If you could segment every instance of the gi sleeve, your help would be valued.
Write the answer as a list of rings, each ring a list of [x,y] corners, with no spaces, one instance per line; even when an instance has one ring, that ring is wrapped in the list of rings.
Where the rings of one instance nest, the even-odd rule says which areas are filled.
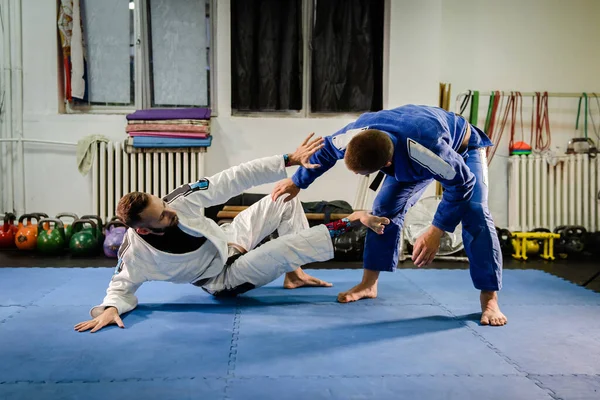
[[[344,158],[347,145],[354,136],[368,127],[357,128],[353,128],[354,123],[348,125],[332,135],[324,138],[323,147],[310,157],[310,164],[317,164],[321,165],[319,168],[311,169],[300,167],[291,178],[294,184],[301,189],[306,189],[309,185],[335,165],[337,161]]]
[[[111,280],[102,304],[92,308],[89,314],[94,318],[100,315],[106,308],[111,306],[117,309],[119,315],[123,314],[132,310],[137,306],[138,302],[135,292],[146,280],[142,278],[133,276],[121,258],[119,260],[115,272]]]
[[[473,194],[476,179],[460,155],[443,139],[437,138],[425,146],[412,139],[408,139],[408,152],[411,159],[425,169],[437,180],[442,184],[444,191],[442,198],[433,220],[433,225],[447,232],[453,232],[460,221],[463,213],[467,212],[466,207]]]
[[[222,204],[232,197],[238,195],[255,186],[276,182],[287,177],[283,155],[278,155],[255,160],[232,167],[207,178],[201,179],[197,182],[184,185],[165,196],[164,200],[170,202],[178,198],[183,196],[190,206],[205,207]]]

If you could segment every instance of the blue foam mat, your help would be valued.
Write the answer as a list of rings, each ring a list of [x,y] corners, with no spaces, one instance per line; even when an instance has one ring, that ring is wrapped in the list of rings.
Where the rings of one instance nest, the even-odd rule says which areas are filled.
[[[84,398],[88,400],[127,399],[159,400],[164,399],[222,399],[226,383],[224,379],[212,379],[188,379],[147,381],[95,382],[45,383],[29,383],[25,382],[0,385],[0,399],[71,400],[80,400]]]
[[[589,290],[584,289],[574,284],[544,272],[535,270],[504,270],[503,287],[500,293],[501,304],[547,305],[554,304],[560,305],[571,304],[588,305],[592,304],[600,305],[600,295]],[[468,270],[423,270],[409,269],[407,270],[398,270],[394,275],[400,275],[424,290],[441,303],[455,305],[472,304],[473,296],[477,296],[477,292],[474,288]]]
[[[550,376],[534,376],[533,378],[539,381],[544,387],[553,392],[556,398],[576,400],[596,400],[600,398],[600,375],[552,375]]]
[[[332,376],[325,379],[289,378],[272,379],[260,378],[249,380],[237,380],[232,382],[228,391],[231,399],[242,399],[321,400],[374,399],[381,400],[416,399],[477,400],[484,398],[488,400],[524,399],[531,400],[550,400],[551,398],[546,392],[524,377],[512,376],[436,376],[400,376],[340,377]]]
[[[342,305],[335,302],[337,293],[353,286],[361,278],[362,270],[321,270],[308,272],[334,284],[334,288],[304,288],[290,291],[282,288],[283,278],[232,300],[219,301],[195,286],[153,282],[142,286],[138,293],[141,306],[124,317],[125,330],[112,327],[95,334],[74,332],[72,325],[89,318],[89,308],[101,302],[112,273],[112,269],[0,269],[0,398],[32,399],[132,397],[150,399],[175,398],[245,399],[249,398],[320,399],[376,398],[525,399],[597,399],[600,382],[600,295],[539,271],[505,271],[505,287],[500,296],[502,308],[510,320],[505,328],[481,327],[478,323],[478,293],[473,288],[467,270],[404,270],[381,276],[378,299]]]
[[[519,306],[507,305],[502,307],[509,319],[507,326],[501,329],[488,329],[488,327],[480,326],[474,321],[467,321],[470,328],[500,351],[504,355],[512,360],[530,374],[600,374],[600,306],[566,306],[562,305],[544,306]],[[458,314],[464,313],[468,309],[452,309]]]
[[[365,307],[358,304],[311,307],[263,307],[244,311],[240,319],[240,332],[237,344],[236,372],[244,376],[263,375],[269,376],[288,375],[296,376],[337,374],[359,376],[364,373],[372,375],[423,373],[432,374],[441,370],[453,374],[513,374],[518,372],[467,331],[460,323],[435,306],[393,306]]]

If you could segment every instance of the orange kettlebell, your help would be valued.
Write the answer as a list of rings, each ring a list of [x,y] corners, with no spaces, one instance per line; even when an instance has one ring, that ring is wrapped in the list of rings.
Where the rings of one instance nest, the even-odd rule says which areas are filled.
[[[17,247],[21,250],[34,250],[37,245],[37,241],[38,229],[37,224],[32,224],[31,219],[39,220],[39,216],[35,214],[23,214],[19,219],[19,229],[15,237],[15,243]],[[25,225],[24,221],[27,220]]]

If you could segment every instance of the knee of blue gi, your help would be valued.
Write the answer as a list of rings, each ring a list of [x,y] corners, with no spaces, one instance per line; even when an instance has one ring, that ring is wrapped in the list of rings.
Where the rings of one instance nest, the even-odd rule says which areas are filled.
[[[470,201],[465,207],[463,211],[463,215],[461,219],[462,224],[464,228],[473,228],[477,227],[482,228],[489,226],[490,221],[493,226],[493,222],[487,204],[478,202]]]
[[[367,233],[363,258],[363,265],[365,269],[376,271],[382,271],[393,272],[396,268],[398,260],[399,242],[402,225],[395,222],[397,218],[391,220],[389,225],[386,226],[384,234],[379,235],[370,230]]]

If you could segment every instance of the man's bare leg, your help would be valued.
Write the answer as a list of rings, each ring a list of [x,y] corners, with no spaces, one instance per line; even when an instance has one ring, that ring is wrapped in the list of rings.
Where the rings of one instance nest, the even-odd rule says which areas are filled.
[[[480,298],[482,313],[480,324],[484,325],[501,326],[507,324],[507,319],[504,315],[500,310],[498,303],[498,297],[497,292],[489,291],[481,291]]]
[[[294,271],[286,273],[284,283],[284,288],[289,289],[293,289],[301,287],[329,287],[333,286],[331,283],[324,281],[309,275],[304,272],[301,268],[298,268]]]
[[[377,298],[377,286],[379,274],[379,271],[376,271],[364,269],[363,278],[359,284],[352,288],[348,291],[344,292],[338,294],[338,302],[345,303],[351,302],[363,299],[372,298]]]

